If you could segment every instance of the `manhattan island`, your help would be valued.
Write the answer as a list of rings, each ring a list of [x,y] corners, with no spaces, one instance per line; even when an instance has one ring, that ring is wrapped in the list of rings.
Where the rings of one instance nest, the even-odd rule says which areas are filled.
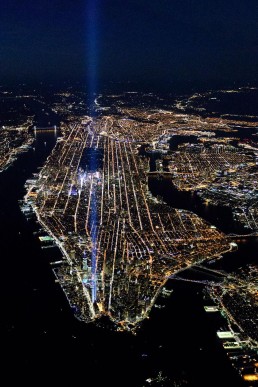
[[[155,119],[155,114],[140,119],[138,113],[134,117],[110,115],[97,118],[85,117],[81,120],[67,124],[62,127],[63,136],[59,140],[40,173],[37,181],[29,189],[26,198],[31,204],[41,224],[55,241],[63,253],[64,259],[55,271],[56,276],[76,316],[82,321],[89,322],[106,315],[113,321],[119,330],[133,330],[149,313],[156,299],[169,277],[194,264],[216,257],[232,249],[230,241],[225,235],[190,211],[172,208],[152,197],[148,189],[149,159],[140,155],[142,147],[159,141],[160,138],[167,135],[166,126],[173,117],[165,115],[164,122]]]

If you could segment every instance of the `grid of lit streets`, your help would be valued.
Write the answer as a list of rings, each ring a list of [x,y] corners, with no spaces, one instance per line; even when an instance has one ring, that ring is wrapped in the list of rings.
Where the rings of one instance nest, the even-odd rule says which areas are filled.
[[[140,113],[135,110],[136,119],[128,119],[113,115],[95,119],[85,117],[80,123],[71,123],[63,128],[63,134],[40,173],[36,186],[37,195],[32,195],[33,207],[41,224],[56,241],[66,258],[64,263],[54,271],[77,317],[84,321],[91,321],[103,315],[110,317],[120,330],[128,329],[133,330],[138,323],[147,316],[160,290],[170,276],[194,263],[211,258],[231,249],[229,241],[221,232],[191,212],[178,209],[172,209],[152,198],[148,191],[147,177],[149,169],[149,160],[138,155],[141,145],[153,143],[166,134],[166,128],[152,117],[147,123],[147,114],[140,118]]]
[[[211,203],[215,205],[229,206],[232,210],[235,220],[248,229],[254,231],[258,230],[258,208],[257,204],[258,184],[258,169],[257,165],[258,157],[257,149],[246,149],[218,143],[213,144],[206,141],[206,144],[185,144],[181,146],[179,151],[173,152],[170,156],[166,157],[168,164],[168,168],[171,173],[173,184],[180,190],[185,190],[198,191],[198,195],[202,197],[207,203]]]
[[[28,121],[21,127],[2,127],[0,131],[0,172],[8,168],[16,159],[18,154],[27,151],[33,142],[34,140],[33,136],[28,132],[29,127],[32,122]]]
[[[238,371],[244,380],[248,382],[258,382],[257,370],[258,364],[257,359],[258,337],[257,323],[258,301],[258,293],[257,289],[258,281],[258,269],[256,265],[249,265],[225,277],[223,282],[219,284],[213,284],[207,287],[208,294],[216,304],[221,312],[227,319],[229,326],[228,331],[217,333],[227,354],[233,365]]]
[[[250,339],[254,345],[258,346],[257,314],[258,316],[258,292],[257,288],[258,280],[257,274],[258,270],[257,266],[253,265],[248,265],[247,267],[240,269],[235,273],[228,275],[221,284],[217,285],[214,284],[210,290],[213,299],[223,307],[231,323],[239,328],[241,338],[244,340]]]

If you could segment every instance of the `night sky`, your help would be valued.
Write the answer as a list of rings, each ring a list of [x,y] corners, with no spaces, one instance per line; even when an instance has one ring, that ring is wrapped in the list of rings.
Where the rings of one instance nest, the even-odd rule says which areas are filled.
[[[91,83],[112,81],[119,82],[131,81],[151,85],[164,85],[170,83],[191,83],[210,84],[224,82],[255,82],[258,78],[258,0],[98,0],[2,0],[0,7],[0,81],[41,81],[71,79],[76,79]]]

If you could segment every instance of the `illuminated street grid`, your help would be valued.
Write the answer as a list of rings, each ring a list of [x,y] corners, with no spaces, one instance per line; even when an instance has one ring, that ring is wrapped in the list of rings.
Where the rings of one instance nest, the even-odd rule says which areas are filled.
[[[171,107],[167,109],[153,109],[151,110],[141,108],[118,106],[122,96],[117,96],[117,99],[113,98],[116,102],[116,109],[123,117],[127,117],[129,119],[144,121],[148,122],[148,126],[157,126],[157,124],[170,134],[181,135],[214,136],[216,132],[227,133],[236,133],[237,136],[238,129],[245,128],[257,128],[257,123],[258,117],[253,117],[252,119],[249,117],[242,117],[235,119],[230,118],[225,115],[221,117],[208,116],[204,117],[198,114],[189,114],[177,111]],[[106,96],[107,102],[110,102]],[[221,136],[221,142],[224,139]],[[126,105],[125,101],[122,105]],[[227,142],[226,137],[224,141]]]
[[[31,102],[34,97],[25,93],[20,94],[19,87],[15,88],[7,88],[0,85],[0,101],[1,99],[0,108],[0,172],[7,169],[17,158],[19,154],[27,151],[34,140],[34,138],[28,129],[32,126],[35,115],[28,107],[28,101]]]
[[[213,257],[231,249],[230,244],[224,235],[194,214],[184,210],[172,209],[151,199],[147,185],[148,159],[138,156],[138,150],[142,143],[151,143],[166,133],[162,124],[155,122],[153,117],[147,122],[147,115],[143,112],[140,122],[140,112],[133,112],[139,116],[137,120],[127,117],[108,116],[93,121],[87,116],[82,122],[63,127],[63,135],[40,173],[36,186],[38,196],[28,194],[40,222],[51,236],[55,238],[66,259],[64,264],[54,271],[77,317],[85,321],[91,321],[103,315],[107,315],[118,325],[119,329],[130,329],[147,316],[160,290],[170,275],[197,262]]]
[[[253,381],[257,380],[257,365],[258,329],[257,314],[258,316],[258,292],[257,288],[258,282],[258,269],[257,265],[249,265],[244,268],[238,270],[225,278],[223,282],[218,285],[214,284],[208,287],[209,295],[218,306],[221,312],[227,319],[229,326],[229,332],[232,338],[222,340],[222,344],[226,351],[233,365],[238,371],[244,380],[249,381]]]
[[[167,158],[169,161],[169,170],[171,173],[173,184],[180,190],[185,190],[198,191],[198,195],[202,197],[207,203],[228,206],[232,209],[234,219],[250,230],[254,231],[258,229],[258,208],[257,204],[258,186],[258,176],[257,155],[248,149],[236,147],[230,145],[218,144],[206,145],[193,144],[181,146],[179,151],[173,153]]]
[[[240,269],[235,273],[231,274],[224,279],[223,283],[218,285],[219,286],[214,285],[211,287],[210,294],[215,302],[220,305],[225,312],[231,323],[237,325],[240,330],[242,339],[248,339],[252,340],[253,344],[257,346],[258,344],[258,325],[257,321],[258,309],[258,267],[255,265],[248,265],[247,267]]]
[[[2,127],[0,131],[0,172],[8,168],[16,159],[18,154],[27,151],[30,145],[33,143],[34,139],[31,134],[28,133],[28,125],[23,127],[16,128],[8,127]]]

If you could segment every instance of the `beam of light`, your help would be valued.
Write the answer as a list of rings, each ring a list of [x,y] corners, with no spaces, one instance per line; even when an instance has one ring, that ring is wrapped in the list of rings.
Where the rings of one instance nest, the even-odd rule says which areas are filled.
[[[93,183],[92,190],[91,210],[90,217],[90,232],[92,244],[91,257],[91,272],[92,294],[92,300],[93,304],[96,300],[97,296],[97,264],[96,266],[97,260],[97,249],[98,223],[97,208],[96,189],[94,185],[96,183]]]
[[[87,56],[87,92],[89,96],[89,100],[91,115],[95,116],[94,110],[93,106],[97,91],[98,75],[97,77],[98,69],[98,20],[99,0],[89,0],[87,3]],[[98,226],[99,222],[98,220],[97,207],[98,207],[96,191],[96,184],[93,180],[91,196],[89,227],[92,245],[91,256],[91,285],[92,293],[91,295],[93,304],[97,298],[97,248]],[[94,151],[91,168],[95,173],[97,166],[97,158]],[[94,135],[94,126],[93,128],[93,137]]]
[[[98,23],[97,18],[99,6],[99,0],[89,0],[87,8],[87,54],[86,58],[87,62],[87,87],[88,93],[90,97],[90,101],[94,100],[94,95],[96,94],[98,81],[97,77],[98,63]]]

